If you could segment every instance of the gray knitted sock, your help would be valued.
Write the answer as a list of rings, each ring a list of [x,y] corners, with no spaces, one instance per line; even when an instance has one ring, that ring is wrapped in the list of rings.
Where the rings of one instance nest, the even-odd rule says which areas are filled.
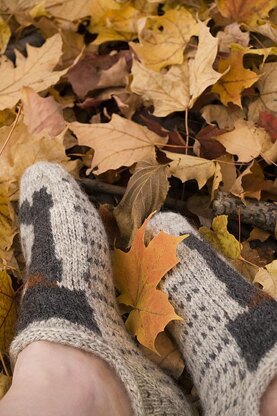
[[[259,414],[260,399],[267,386],[277,373],[277,302],[249,283],[238,273],[204,241],[183,216],[172,213],[159,213],[151,219],[149,226],[151,237],[161,230],[174,235],[189,233],[191,235],[179,245],[178,254],[181,262],[168,273],[161,286],[167,294],[178,315],[183,317],[185,321],[175,321],[170,324],[171,331],[182,352],[200,396],[205,415],[210,416],[255,416]]]
[[[97,212],[72,178],[58,165],[41,162],[26,170],[21,182],[20,215],[21,240],[27,266],[27,278],[23,293],[20,318],[18,324],[16,337],[12,343],[10,351],[13,363],[21,350],[34,341],[45,340],[78,348],[91,352],[108,362],[123,382],[131,402],[134,415],[190,415],[190,408],[183,394],[171,379],[143,356],[125,329],[117,308],[111,274],[110,258],[105,231]]]

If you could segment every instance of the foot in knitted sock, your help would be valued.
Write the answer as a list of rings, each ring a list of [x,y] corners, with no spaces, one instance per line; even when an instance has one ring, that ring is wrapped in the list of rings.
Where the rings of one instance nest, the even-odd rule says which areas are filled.
[[[153,236],[161,230],[174,235],[191,234],[179,245],[178,254],[181,263],[170,271],[160,287],[166,292],[178,315],[183,317],[185,321],[176,321],[170,324],[171,331],[183,354],[198,390],[205,414],[209,416],[259,416],[260,400],[269,383],[277,373],[277,302],[273,299],[249,283],[238,273],[204,241],[183,216],[172,213],[159,213],[152,218],[149,225],[149,234]]]
[[[72,178],[60,166],[49,163],[39,163],[26,170],[21,182],[20,211],[20,220],[21,240],[27,268],[27,278],[24,289],[16,337],[12,343],[10,352],[12,361],[16,361],[18,355],[26,346],[35,341],[48,341],[78,348],[90,352],[104,360],[111,366],[122,381],[130,399],[134,415],[190,415],[190,408],[183,395],[174,382],[141,354],[133,341],[126,332],[117,308],[111,276],[110,258],[105,230],[97,212]]]

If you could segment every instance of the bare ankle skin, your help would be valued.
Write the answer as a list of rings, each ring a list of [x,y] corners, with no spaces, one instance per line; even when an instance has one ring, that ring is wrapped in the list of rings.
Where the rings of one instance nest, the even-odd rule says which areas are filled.
[[[43,341],[39,341],[31,344],[20,353],[14,372],[13,383],[9,391],[0,402],[0,414],[4,416],[50,416],[77,416],[94,416],[98,415],[117,416],[131,416],[132,412],[129,399],[122,383],[110,367],[101,359],[89,353],[70,347]]]
[[[277,377],[275,377],[270,384],[262,397],[260,410],[261,416],[276,416],[277,414]]]

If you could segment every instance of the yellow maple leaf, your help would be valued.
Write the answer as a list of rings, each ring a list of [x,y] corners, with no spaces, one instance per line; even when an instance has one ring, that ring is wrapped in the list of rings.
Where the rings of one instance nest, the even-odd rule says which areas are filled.
[[[183,52],[191,37],[198,34],[198,24],[190,12],[184,9],[173,10],[168,10],[163,16],[150,16],[138,22],[139,28],[142,27],[139,31],[139,44],[130,42],[130,45],[136,53],[145,66],[155,71],[158,71],[165,66],[175,64],[182,64],[183,60]]]
[[[223,75],[212,88],[212,91],[218,94],[222,103],[227,106],[228,103],[231,102],[241,107],[241,93],[244,89],[249,87],[255,83],[259,79],[259,75],[252,71],[244,68],[243,63],[243,57],[246,52],[246,50],[238,45],[233,45],[231,49],[231,53],[229,57],[221,60],[218,66],[218,71],[222,73],[228,70],[228,72]]]
[[[17,316],[15,302],[15,294],[12,285],[11,279],[7,272],[2,270],[0,273],[0,351],[6,352],[14,335],[14,328]]]
[[[227,257],[231,259],[235,259],[240,258],[241,254],[242,246],[240,242],[231,234],[227,231],[228,215],[221,215],[214,218],[212,222],[212,230],[207,227],[200,227],[199,231],[203,237],[209,241],[215,249],[221,252]]]
[[[5,51],[5,50],[11,35],[11,31],[9,26],[4,19],[0,16],[0,53],[6,52]]]
[[[229,18],[237,22],[242,22],[247,24],[253,26],[260,20],[267,16],[269,12],[272,8],[276,6],[276,0],[220,0],[216,0],[217,6],[222,16]]]
[[[59,60],[62,53],[62,40],[60,35],[56,34],[47,40],[41,47],[37,48],[27,45],[27,49],[28,57],[26,58],[16,51],[16,67],[14,67],[13,63],[4,56],[0,57],[1,80],[0,95],[0,110],[13,107],[17,103],[20,98],[21,88],[26,85],[33,88],[34,91],[39,92],[56,83],[59,79],[67,70],[59,71],[53,71]]]
[[[186,236],[181,236],[177,237],[161,232],[151,240],[146,248],[144,238],[146,226],[152,215],[150,215],[140,228],[136,232],[130,251],[126,253],[118,249],[114,250],[113,262],[114,278],[116,286],[121,293],[117,300],[122,303],[131,307],[132,309],[126,322],[126,326],[129,332],[136,337],[140,343],[156,353],[155,341],[158,334],[163,331],[166,325],[172,320],[179,320],[181,319],[175,312],[168,300],[168,296],[157,288],[161,279],[170,269],[176,265],[179,261],[176,255],[176,247]]]

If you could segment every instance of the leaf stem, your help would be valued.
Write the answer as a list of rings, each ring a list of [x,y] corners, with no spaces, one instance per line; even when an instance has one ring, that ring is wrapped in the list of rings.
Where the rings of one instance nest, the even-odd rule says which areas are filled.
[[[18,122],[22,109],[22,104],[19,105],[19,106],[17,115],[14,121],[11,129],[2,147],[0,151],[0,156],[1,156],[12,135],[13,132]]]

